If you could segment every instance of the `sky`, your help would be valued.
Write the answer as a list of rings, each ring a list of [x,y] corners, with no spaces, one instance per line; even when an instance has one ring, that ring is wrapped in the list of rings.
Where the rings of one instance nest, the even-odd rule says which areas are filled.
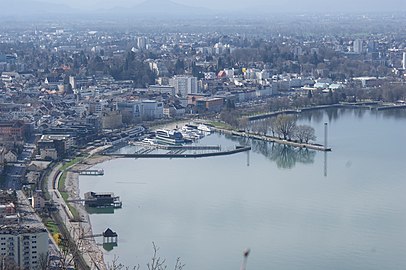
[[[395,11],[400,10],[406,11],[406,0],[277,0],[222,0],[171,0],[184,5],[205,7],[215,10],[227,10],[231,11],[237,9],[261,10],[265,8],[273,9],[273,8],[285,11],[301,11],[299,10],[308,11],[329,11],[329,12],[350,10],[363,11],[372,11],[391,10]],[[41,0],[55,3],[59,1],[68,5],[84,8],[95,7],[134,6],[144,0]]]
[[[374,11],[406,11],[406,0],[277,0],[202,0],[145,0],[146,1],[172,1],[181,4],[196,7],[201,7],[208,8],[214,11],[254,11],[289,12],[326,12],[330,13],[347,11],[351,12]],[[144,1],[142,0],[13,0],[14,4],[20,1],[38,1],[52,3],[54,4],[59,3],[82,10],[93,10],[108,9],[116,7],[132,7]],[[0,4],[7,4],[11,0],[0,0]]]

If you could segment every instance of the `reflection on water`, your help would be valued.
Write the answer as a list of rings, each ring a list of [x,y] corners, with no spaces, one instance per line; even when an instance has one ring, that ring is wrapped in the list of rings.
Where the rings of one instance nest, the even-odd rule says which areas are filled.
[[[329,108],[327,109],[302,112],[298,117],[301,120],[310,122],[319,123],[326,120],[324,117],[326,115],[328,120],[330,123],[336,121],[341,117],[353,116],[360,119],[364,117],[369,113],[378,117],[400,119],[404,119],[406,116],[406,109],[399,109],[379,110],[381,111],[375,110],[371,110],[367,108],[357,108],[353,109],[349,108]]]
[[[103,243],[102,245],[104,250],[108,251],[112,251],[114,248],[118,246],[118,244],[116,243]]]
[[[270,160],[276,162],[278,168],[290,169],[294,167],[298,163],[306,164],[310,164],[314,163],[314,159],[317,151],[307,149],[299,148],[295,148],[290,146],[258,140],[251,140],[247,138],[237,136],[227,135],[226,134],[226,138],[230,139],[237,142],[242,145],[247,145],[251,143],[252,151],[259,153],[265,156]]]
[[[289,146],[271,143],[271,147],[266,147],[271,149],[270,154],[266,156],[271,160],[276,162],[278,168],[290,169],[294,167],[297,163],[310,164],[314,163],[314,159],[316,152],[312,150],[298,148],[294,148]],[[261,154],[263,152],[260,150]],[[261,149],[263,148],[258,148]]]
[[[91,214],[114,214],[114,210],[116,210],[112,207],[102,207],[98,208],[94,207],[90,207],[86,206],[85,208],[88,213]]]

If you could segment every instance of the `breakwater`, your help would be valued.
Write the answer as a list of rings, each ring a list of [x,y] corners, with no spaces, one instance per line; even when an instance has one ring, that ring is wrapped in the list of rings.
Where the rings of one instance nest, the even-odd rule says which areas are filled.
[[[118,153],[104,153],[104,155],[110,156],[118,158],[201,158],[206,157],[223,156],[230,155],[242,152],[250,151],[252,147],[240,146],[236,146],[235,149],[204,153],[180,153],[176,152],[160,153],[152,153],[148,152],[144,153],[122,154]]]

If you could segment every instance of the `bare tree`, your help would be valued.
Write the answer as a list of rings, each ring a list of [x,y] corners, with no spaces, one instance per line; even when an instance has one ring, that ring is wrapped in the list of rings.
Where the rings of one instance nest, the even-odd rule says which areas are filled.
[[[153,255],[150,261],[146,265],[148,270],[166,270],[168,267],[164,258],[162,258],[158,255],[159,247],[156,246],[154,242],[152,242],[153,250]],[[132,267],[126,266],[118,262],[118,257],[115,257],[111,263],[107,265],[107,269],[110,270],[138,270],[140,269],[140,265],[139,265]],[[173,269],[176,270],[181,270],[183,269],[185,265],[181,262],[180,257],[178,257],[175,264]]]
[[[4,256],[1,256],[0,259],[0,269],[9,270],[20,270],[24,268],[19,267],[17,263],[15,263],[15,262],[12,258]]]
[[[294,133],[296,126],[296,119],[294,116],[286,115],[278,115],[276,119],[275,126],[276,124],[276,132],[286,140],[286,139],[290,139]]]
[[[275,137],[275,135],[277,131],[276,130],[276,118],[274,117],[267,119],[268,130],[271,132],[273,137]]]
[[[296,127],[295,132],[295,136],[300,142],[304,142],[307,143],[312,140],[312,141],[316,140],[315,131],[313,127],[306,125],[300,125]]]

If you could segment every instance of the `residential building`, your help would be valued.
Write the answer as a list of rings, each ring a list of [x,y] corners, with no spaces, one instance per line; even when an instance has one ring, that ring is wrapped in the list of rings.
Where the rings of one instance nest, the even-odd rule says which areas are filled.
[[[24,122],[22,121],[13,121],[9,122],[1,122],[0,125],[0,137],[13,138],[21,138],[24,136],[25,126]]]
[[[359,39],[355,39],[357,40],[354,40],[353,45],[353,49],[354,53],[360,54],[363,53],[363,40]]]
[[[175,90],[176,94],[185,97],[189,94],[195,94],[199,92],[197,78],[192,76],[185,76],[181,75],[183,76],[175,76],[169,80],[169,84],[175,88]]]
[[[220,112],[224,105],[224,101],[223,98],[203,98],[196,101],[196,110],[199,112]]]
[[[4,161],[8,163],[13,162],[17,162],[18,155],[14,151],[10,150],[8,151],[6,151],[8,152],[4,154]]]
[[[159,119],[163,117],[163,104],[164,103],[153,100],[143,100],[142,103],[142,119],[148,120]]]
[[[37,144],[41,159],[47,159],[56,160],[65,157],[75,144],[73,138],[69,135],[46,134],[41,137]]]

